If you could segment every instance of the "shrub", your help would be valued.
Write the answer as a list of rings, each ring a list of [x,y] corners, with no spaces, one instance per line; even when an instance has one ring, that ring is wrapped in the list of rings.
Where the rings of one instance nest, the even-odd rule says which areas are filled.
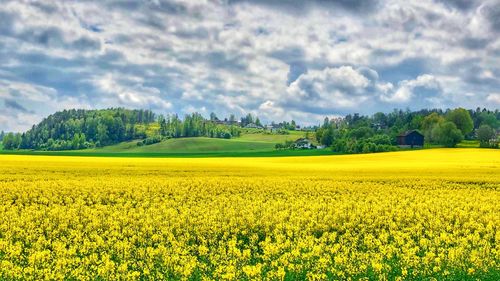
[[[492,128],[488,125],[481,125],[476,132],[478,140],[480,141],[480,146],[483,147],[491,147],[490,141],[491,142],[495,135],[495,132],[493,128]]]
[[[139,143],[142,143],[142,145],[150,145],[161,142],[163,139],[163,137],[159,135],[154,136],[150,137],[149,137],[145,139],[138,143],[138,144],[140,147]]]
[[[463,140],[463,136],[462,133],[453,122],[447,121],[436,126],[433,130],[433,134],[438,142],[446,147],[455,147],[459,142]]]

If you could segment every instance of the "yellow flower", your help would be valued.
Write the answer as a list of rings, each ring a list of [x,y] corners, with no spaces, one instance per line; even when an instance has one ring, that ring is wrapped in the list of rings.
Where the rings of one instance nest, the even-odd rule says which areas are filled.
[[[434,149],[418,151],[321,157],[169,159],[20,156],[0,156],[0,280],[137,280],[193,279],[212,280],[278,280],[289,279],[334,280],[377,279],[381,280],[432,279],[456,279],[468,274],[475,279],[481,279],[498,268],[500,225],[500,151],[481,149]]]

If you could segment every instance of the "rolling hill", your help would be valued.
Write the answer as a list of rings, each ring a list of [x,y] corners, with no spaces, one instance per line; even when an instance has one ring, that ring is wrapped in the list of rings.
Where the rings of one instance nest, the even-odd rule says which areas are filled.
[[[274,151],[276,143],[281,143],[287,140],[295,140],[304,136],[304,132],[292,131],[289,135],[267,134],[258,133],[258,132],[243,134],[241,137],[229,139],[210,138],[204,137],[182,138],[169,139],[155,144],[144,146],[137,146],[137,141],[124,142],[114,145],[98,148],[79,150],[79,152],[117,153],[176,153],[180,154],[191,153],[209,153],[232,152],[267,152]]]
[[[240,137],[228,139],[201,137],[178,138],[168,139],[156,144],[141,146],[136,145],[141,139],[123,142],[98,148],[94,148],[75,150],[51,151],[22,149],[18,150],[4,150],[0,149],[0,154],[41,155],[77,156],[116,157],[209,157],[258,157],[291,156],[328,155],[334,154],[331,149],[311,150],[276,150],[274,145],[288,141],[292,141],[305,136],[305,132],[301,131],[289,131],[289,134],[272,134],[264,133],[260,130],[248,129],[244,129]],[[314,134],[309,137],[314,140]]]
[[[132,152],[137,153],[166,153],[189,153],[212,152],[228,152],[251,151],[268,151],[274,149],[274,144],[269,142],[262,142],[227,139],[220,139],[201,137],[197,137],[195,138],[179,138],[166,140],[155,144],[144,146],[137,146],[137,141],[126,142],[115,145],[100,148],[80,150],[86,152],[94,151],[97,152],[113,152],[117,153],[124,152],[128,153]]]

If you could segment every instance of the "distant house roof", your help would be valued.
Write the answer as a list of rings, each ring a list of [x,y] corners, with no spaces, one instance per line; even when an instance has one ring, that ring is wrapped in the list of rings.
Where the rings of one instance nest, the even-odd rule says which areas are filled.
[[[407,131],[402,133],[397,136],[400,137],[404,137],[409,135],[413,133],[418,133],[416,134],[422,135],[421,133],[416,130],[409,130],[411,131]]]
[[[255,123],[252,123],[248,124],[244,127],[247,128],[263,128],[260,126],[255,124]]]
[[[267,126],[266,124],[266,128],[276,128],[277,129],[282,127],[278,124],[268,124]]]
[[[413,148],[414,146],[421,147],[424,145],[424,135],[423,135],[419,132],[415,130],[411,130],[397,136],[397,144],[402,147],[409,147]]]

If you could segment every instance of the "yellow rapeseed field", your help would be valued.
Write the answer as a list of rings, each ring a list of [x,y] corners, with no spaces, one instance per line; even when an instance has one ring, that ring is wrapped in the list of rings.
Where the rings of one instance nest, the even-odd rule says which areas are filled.
[[[162,280],[166,279],[217,280],[323,280],[327,279],[406,280],[411,279],[500,280],[500,150],[474,149],[436,149],[428,150],[359,155],[269,158],[226,158],[178,159],[30,156],[0,156],[0,280]]]

